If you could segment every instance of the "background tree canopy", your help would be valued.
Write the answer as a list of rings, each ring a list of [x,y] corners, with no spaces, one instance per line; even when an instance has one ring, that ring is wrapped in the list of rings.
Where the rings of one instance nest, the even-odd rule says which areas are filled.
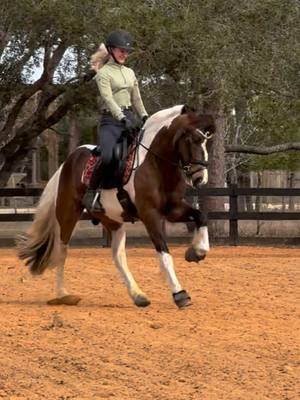
[[[62,121],[71,109],[84,116],[82,122],[97,120],[96,86],[92,80],[93,74],[89,68],[89,57],[111,30],[122,28],[130,31],[135,39],[136,49],[128,61],[139,77],[144,100],[149,113],[180,103],[192,103],[214,113],[218,121],[218,131],[214,141],[214,151],[211,168],[219,171],[219,179],[212,183],[221,184],[224,179],[224,148],[232,144],[254,144],[258,146],[300,141],[299,121],[300,117],[300,4],[298,0],[242,0],[238,2],[231,0],[163,0],[123,1],[69,0],[62,1],[50,0],[2,0],[0,7],[0,182],[5,183],[11,172],[16,170],[30,151],[36,138],[44,130]],[[300,162],[299,153],[283,153],[265,158],[241,158],[240,162],[247,163],[256,168],[270,167],[299,168]]]

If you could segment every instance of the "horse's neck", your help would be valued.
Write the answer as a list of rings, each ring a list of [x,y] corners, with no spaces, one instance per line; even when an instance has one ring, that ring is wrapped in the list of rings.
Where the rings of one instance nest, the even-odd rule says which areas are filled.
[[[145,161],[147,164],[147,170],[150,175],[157,177],[156,184],[167,193],[177,192],[178,188],[182,187],[183,179],[179,166],[178,159],[178,154],[175,150],[173,144],[173,133],[167,128],[163,128],[154,139],[146,156]]]
[[[147,154],[147,152],[156,136],[157,136],[163,127],[169,127],[174,118],[181,114],[182,109],[183,105],[179,105],[168,109],[159,111],[151,116],[147,121],[145,125],[145,130],[143,138],[141,142],[143,146],[139,146],[138,153],[138,161],[139,165],[143,162]]]
[[[159,160],[165,164],[166,164],[166,167],[171,164],[171,165],[175,163],[177,159],[177,155],[174,150],[173,141],[173,134],[167,128],[163,128],[155,137],[152,142],[150,148],[149,153],[156,155],[155,159]]]

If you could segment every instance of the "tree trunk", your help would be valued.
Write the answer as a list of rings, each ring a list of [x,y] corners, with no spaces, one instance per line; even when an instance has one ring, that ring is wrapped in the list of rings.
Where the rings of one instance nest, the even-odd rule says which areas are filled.
[[[80,129],[79,126],[78,119],[75,112],[71,111],[70,113],[69,111],[69,129],[68,131],[69,135],[68,150],[68,154],[72,153],[79,145],[81,137]]]
[[[203,105],[206,113],[212,114],[215,120],[216,127],[216,131],[213,136],[209,156],[209,174],[208,187],[225,187],[225,146],[224,146],[225,118],[222,105],[220,99],[216,99],[213,103]],[[205,211],[224,211],[224,202],[228,201],[228,199],[223,197],[207,197],[203,205],[201,205]],[[210,235],[214,237],[219,236],[219,237],[224,235],[224,221],[210,221],[208,226],[209,228]]]

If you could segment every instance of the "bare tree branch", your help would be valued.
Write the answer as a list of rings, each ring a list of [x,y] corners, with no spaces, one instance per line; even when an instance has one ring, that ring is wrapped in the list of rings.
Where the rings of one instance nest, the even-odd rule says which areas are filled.
[[[22,108],[26,101],[38,91],[43,88],[43,86],[52,81],[53,75],[57,66],[59,63],[66,49],[66,43],[61,42],[57,48],[51,56],[46,48],[44,62],[44,70],[40,78],[33,84],[28,86],[19,97],[13,105],[11,109],[6,109],[7,114],[5,116],[3,112],[0,115],[2,121],[5,121],[1,134],[5,136],[11,131],[17,119]]]
[[[47,77],[47,81],[52,80],[54,73],[64,54],[67,48],[67,46],[65,42],[61,42],[58,46],[53,52],[51,48],[52,47],[45,46],[45,53],[43,65],[44,69],[41,79],[43,76]]]
[[[288,143],[271,146],[267,147],[268,146],[263,146],[257,147],[259,146],[245,145],[225,145],[225,152],[228,153],[245,153],[252,154],[265,155],[288,151],[300,151],[300,142],[296,142],[292,143]]]

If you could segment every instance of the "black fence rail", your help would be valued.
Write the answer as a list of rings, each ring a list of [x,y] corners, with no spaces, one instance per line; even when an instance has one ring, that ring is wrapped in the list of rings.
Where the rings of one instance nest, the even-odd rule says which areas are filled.
[[[232,185],[226,188],[215,188],[187,189],[187,198],[192,199],[197,199],[205,197],[228,197],[228,211],[214,211],[207,213],[210,220],[229,220],[229,241],[230,245],[238,245],[239,239],[238,222],[244,220],[266,220],[270,221],[291,220],[300,220],[300,211],[246,211],[239,211],[238,202],[240,196],[260,196],[285,197],[295,196],[300,198],[300,188],[240,188],[235,185]],[[36,188],[0,188],[0,198],[19,197],[38,197],[42,194],[42,189]],[[7,213],[0,213],[0,222],[17,221],[31,221],[35,212],[21,212],[15,208],[15,212]],[[84,213],[80,219],[89,219],[88,214]]]

